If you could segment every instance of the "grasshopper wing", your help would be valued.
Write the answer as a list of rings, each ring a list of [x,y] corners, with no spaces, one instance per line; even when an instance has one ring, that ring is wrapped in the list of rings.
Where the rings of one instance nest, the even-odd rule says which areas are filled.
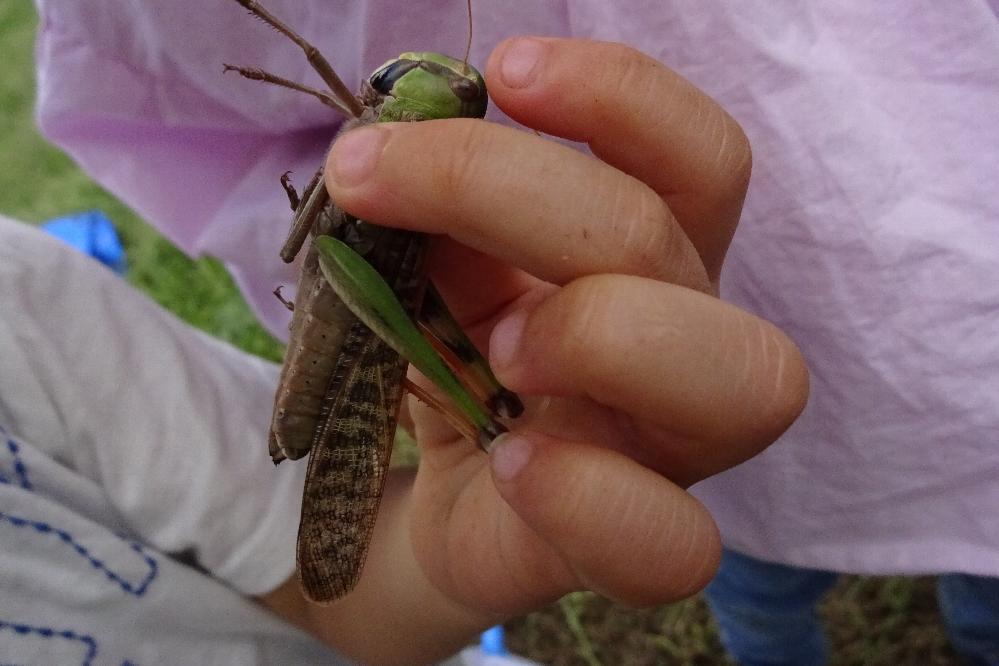
[[[354,320],[344,340],[321,409],[307,469],[297,547],[298,573],[308,598],[320,603],[333,601],[351,590],[360,576],[376,519],[391,454],[407,365],[406,361],[361,322]],[[412,232],[370,227],[378,242],[366,258],[392,286],[409,313],[418,310],[427,281],[421,269],[426,238]]]
[[[303,587],[309,599],[320,603],[333,601],[351,590],[360,576],[375,522],[393,446],[397,413],[403,392],[403,380],[407,365],[403,359],[362,324],[357,323],[352,328],[341,356],[343,375],[339,378],[339,391],[326,421],[328,429],[312,449],[307,470],[297,548],[298,569]]]

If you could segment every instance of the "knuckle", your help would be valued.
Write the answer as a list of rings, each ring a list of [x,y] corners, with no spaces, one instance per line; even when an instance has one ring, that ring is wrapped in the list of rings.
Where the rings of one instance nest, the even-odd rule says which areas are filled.
[[[749,139],[740,124],[713,100],[701,95],[694,111],[689,117],[688,129],[695,135],[701,137],[705,150],[698,181],[709,196],[722,202],[741,200],[747,191],[752,167],[752,153]]]
[[[685,135],[696,138],[691,145],[695,147],[696,156],[692,170],[685,174],[678,174],[680,178],[687,180],[686,187],[695,186],[705,196],[724,202],[732,200],[741,200],[747,190],[752,166],[752,153],[749,140],[741,125],[715,101],[686,84],[693,93],[688,101],[667,106],[665,117],[673,119],[666,121],[677,128],[681,128]]]
[[[614,302],[611,281],[599,275],[581,277],[567,284],[558,295],[560,303],[558,325],[561,331],[559,354],[566,363],[579,364],[579,359],[590,358],[604,350],[614,338],[609,305]]]
[[[745,339],[751,348],[747,350],[746,359],[760,370],[754,382],[762,409],[758,415],[760,426],[771,439],[783,432],[794,422],[804,409],[809,395],[809,380],[807,366],[799,349],[780,329],[764,320],[754,318],[749,325],[755,328]]]
[[[640,184],[636,191],[626,187],[627,193],[614,197],[615,204],[610,217],[623,227],[615,231],[616,264],[622,268],[614,271],[661,280],[703,291],[709,291],[710,284],[705,267],[693,244],[679,224],[667,203],[648,186]]]
[[[605,43],[603,47],[598,70],[604,74],[601,88],[611,93],[601,98],[606,101],[606,112],[617,113],[621,99],[631,100],[628,103],[643,109],[650,104],[661,104],[662,100],[657,95],[657,90],[662,89],[657,80],[667,71],[665,67],[647,55],[630,46],[614,43]]]
[[[685,261],[684,250],[686,239],[665,202],[649,188],[642,187],[636,197],[631,197],[630,211],[623,215],[625,227],[621,233],[619,249],[624,263],[629,267],[628,272],[641,276],[668,279],[674,277],[672,268]]]
[[[641,51],[628,45],[614,42],[607,42],[602,45],[604,52],[599,54],[602,61],[608,63],[607,72],[613,72],[619,86],[625,89],[640,90],[647,86],[651,79],[656,77],[663,65]]]
[[[600,97],[609,107],[603,111],[618,113],[620,99],[627,99],[630,107],[641,110],[639,116],[658,117],[664,125],[683,128],[693,136],[704,137],[703,143],[717,148],[711,167],[712,180],[725,198],[742,197],[747,189],[752,166],[752,152],[748,137],[741,125],[715,101],[683,77],[649,56],[628,46],[617,44],[606,44],[603,59],[610,65],[600,71],[605,72],[607,79],[602,82],[611,95]]]
[[[750,141],[740,124],[720,107],[716,107],[721,118],[717,121],[720,125],[718,141],[717,171],[723,192],[727,198],[743,197],[748,188],[752,169],[752,151]]]

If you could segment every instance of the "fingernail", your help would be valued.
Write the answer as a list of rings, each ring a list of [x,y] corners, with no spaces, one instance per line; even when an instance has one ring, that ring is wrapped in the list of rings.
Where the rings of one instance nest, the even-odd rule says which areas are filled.
[[[389,130],[385,128],[361,128],[348,132],[336,141],[330,153],[331,175],[336,184],[345,187],[356,186],[370,177],[374,172],[378,161],[387,142]]]
[[[523,437],[508,433],[505,433],[494,440],[491,449],[490,457],[492,472],[495,479],[500,482],[507,482],[516,478],[529,462],[533,454],[534,445],[531,441]]]
[[[547,48],[546,44],[536,39],[522,38],[515,41],[507,48],[502,57],[500,72],[503,83],[510,88],[521,89],[530,86],[535,80]]]
[[[510,366],[514,363],[529,313],[525,310],[518,310],[499,322],[494,328],[491,334],[489,344],[489,352],[490,364],[495,368],[505,368]]]

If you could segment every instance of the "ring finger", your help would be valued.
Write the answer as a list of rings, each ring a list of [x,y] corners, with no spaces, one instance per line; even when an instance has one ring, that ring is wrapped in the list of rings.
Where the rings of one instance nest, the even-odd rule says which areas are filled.
[[[670,478],[684,485],[731,467],[763,449],[791,424],[804,406],[808,391],[807,369],[796,345],[773,325],[718,299],[673,285],[631,276],[600,275],[576,280],[532,309],[509,316],[494,329],[490,342],[490,362],[503,384],[522,393],[589,398],[628,416],[628,427],[619,428],[632,443],[659,460],[645,461],[658,470],[668,466]],[[572,429],[573,422],[555,426]]]

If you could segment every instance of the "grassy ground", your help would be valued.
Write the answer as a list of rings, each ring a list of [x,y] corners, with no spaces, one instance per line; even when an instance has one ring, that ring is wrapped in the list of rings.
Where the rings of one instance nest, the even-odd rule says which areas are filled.
[[[0,213],[32,222],[82,210],[101,209],[112,218],[124,239],[129,259],[128,280],[187,321],[249,351],[277,360],[281,347],[258,326],[223,268],[215,260],[190,260],[89,179],[69,159],[38,136],[32,120],[33,78],[32,47],[35,19],[30,0],[3,0],[0,4],[0,58],[5,63],[0,92]],[[720,664],[725,662],[715,629],[700,599],[644,611],[627,610],[590,594],[573,594],[545,610],[508,624],[510,648],[545,663],[564,665],[629,664]],[[931,580],[847,578],[832,593],[821,609],[834,649],[834,665],[907,665],[933,666],[955,663],[939,624]]]
[[[708,666],[727,663],[706,605],[698,598],[663,607],[638,611],[620,607],[590,593],[575,593],[545,610],[507,624],[509,649],[555,666],[668,665]],[[831,666],[945,666],[957,663],[940,628],[932,579],[881,579],[846,577],[836,586],[818,610],[827,627],[832,651]]]

